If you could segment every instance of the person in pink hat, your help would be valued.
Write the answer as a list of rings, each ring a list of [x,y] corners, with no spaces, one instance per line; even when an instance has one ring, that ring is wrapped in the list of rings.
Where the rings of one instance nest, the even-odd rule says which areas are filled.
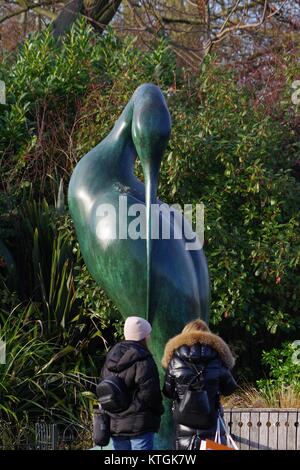
[[[152,328],[148,321],[138,316],[131,316],[126,319],[124,326],[124,340],[114,346],[107,355],[106,360],[101,372],[101,381],[115,374],[124,381],[130,394],[130,406],[120,413],[110,414],[110,431],[114,450],[153,450],[154,435],[159,431],[161,414],[163,414],[163,409],[158,370],[147,344],[150,337]]]

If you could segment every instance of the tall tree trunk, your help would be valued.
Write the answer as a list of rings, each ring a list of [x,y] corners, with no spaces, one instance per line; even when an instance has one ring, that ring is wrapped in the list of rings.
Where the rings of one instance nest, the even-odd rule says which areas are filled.
[[[53,36],[58,37],[63,35],[70,30],[71,26],[78,17],[81,14],[86,16],[94,27],[101,33],[114,17],[122,0],[71,0],[63,9],[53,23]]]

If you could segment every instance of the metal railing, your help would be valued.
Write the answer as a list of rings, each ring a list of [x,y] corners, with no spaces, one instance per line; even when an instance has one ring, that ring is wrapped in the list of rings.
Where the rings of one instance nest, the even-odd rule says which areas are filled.
[[[224,409],[224,417],[227,424],[232,435],[240,449],[245,450],[300,450],[300,431],[299,427],[300,413],[300,409],[290,409],[248,408]]]
[[[300,415],[300,409],[280,409],[258,408],[235,408],[224,410],[224,419],[229,429],[232,436],[241,450],[300,450],[300,431],[299,427]],[[0,449],[18,449],[41,450],[72,449],[78,448],[78,445],[81,441],[82,428],[72,424],[68,425],[59,423],[51,423],[41,420],[32,425],[25,426],[16,434],[11,423],[4,422],[0,422],[1,431],[0,440]],[[92,443],[92,436],[91,431],[87,430],[88,440],[86,447],[87,448],[91,447],[88,443]]]
[[[33,424],[28,423],[28,424],[16,428],[15,423],[0,421],[0,450],[56,450],[60,449],[69,450],[79,448],[82,442],[82,436],[85,431],[87,440],[92,444],[92,433],[89,429],[84,430],[80,426],[73,424],[51,423],[44,420],[40,420]]]

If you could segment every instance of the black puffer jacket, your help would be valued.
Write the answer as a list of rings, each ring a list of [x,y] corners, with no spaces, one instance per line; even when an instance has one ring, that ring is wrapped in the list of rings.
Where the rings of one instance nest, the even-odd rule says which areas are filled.
[[[146,432],[158,432],[160,425],[160,417],[163,413],[162,398],[157,367],[149,350],[140,342],[126,340],[117,344],[109,351],[103,368],[101,372],[101,380],[111,375],[117,375],[124,380],[131,393],[133,398],[130,407],[122,413],[116,414],[111,414],[111,434],[114,436],[136,436]]]
[[[220,404],[220,394],[225,395],[229,395],[235,391],[237,385],[231,374],[230,369],[234,364],[234,359],[229,348],[221,338],[208,331],[194,331],[192,332],[178,335],[169,341],[166,346],[164,357],[162,363],[166,370],[165,382],[163,390],[165,395],[173,400],[173,412],[180,402],[184,395],[191,378],[196,374],[193,365],[200,369],[203,365],[204,388],[207,392],[210,405],[211,412],[207,426],[203,425],[197,431],[196,429],[181,425],[175,421],[176,431],[176,449],[189,449],[196,434],[201,439],[214,439],[216,430],[218,410],[222,412]]]

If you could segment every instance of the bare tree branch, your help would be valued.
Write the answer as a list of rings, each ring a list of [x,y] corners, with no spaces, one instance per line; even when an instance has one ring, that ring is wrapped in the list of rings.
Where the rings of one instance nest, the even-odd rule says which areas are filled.
[[[216,34],[214,38],[210,39],[205,45],[205,55],[207,55],[211,50],[214,44],[221,42],[228,35],[233,32],[245,30],[256,29],[260,27],[265,21],[269,20],[276,15],[281,11],[288,0],[285,0],[282,5],[273,11],[268,15],[266,15],[267,12],[268,2],[269,1],[265,0],[263,12],[261,18],[258,22],[245,24],[240,24],[240,22],[233,26],[225,28],[221,28],[221,30]]]
[[[3,23],[9,19],[29,11],[34,11],[38,14],[44,15],[50,18],[51,19],[55,19],[57,15],[49,10],[42,8],[42,7],[53,3],[52,1],[48,1],[37,4],[25,4],[26,6],[17,10],[12,12],[4,17],[0,18],[0,24]]]

